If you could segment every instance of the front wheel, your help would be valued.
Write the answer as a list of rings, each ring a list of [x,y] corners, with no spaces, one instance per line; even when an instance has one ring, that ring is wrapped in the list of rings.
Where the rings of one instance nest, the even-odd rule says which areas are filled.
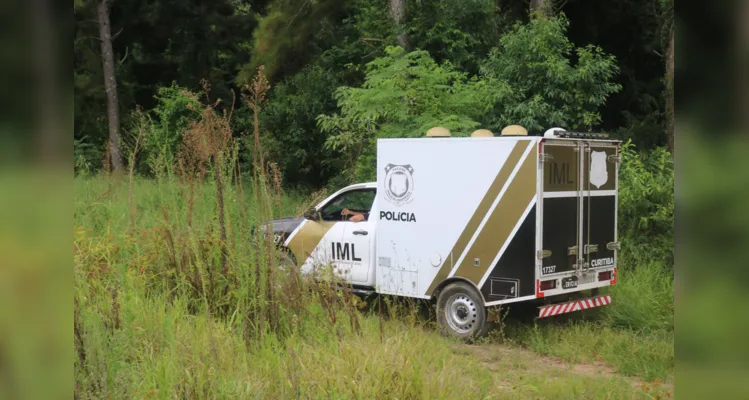
[[[488,329],[487,316],[482,297],[472,285],[464,282],[456,282],[448,285],[439,293],[437,304],[437,318],[443,334],[459,338],[466,341],[486,335]]]

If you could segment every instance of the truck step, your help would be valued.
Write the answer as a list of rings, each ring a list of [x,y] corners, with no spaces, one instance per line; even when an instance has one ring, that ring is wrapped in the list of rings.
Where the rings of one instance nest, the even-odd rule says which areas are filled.
[[[611,304],[612,299],[610,295],[603,296],[597,296],[579,300],[571,301],[563,303],[546,305],[539,308],[539,318],[543,318],[591,308],[599,307]]]

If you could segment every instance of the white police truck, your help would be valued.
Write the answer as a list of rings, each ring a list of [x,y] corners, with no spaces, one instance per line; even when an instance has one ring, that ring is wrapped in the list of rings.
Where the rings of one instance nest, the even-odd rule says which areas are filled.
[[[322,264],[330,266],[357,291],[436,300],[438,321],[445,333],[465,338],[483,335],[487,331],[488,307],[527,301],[536,301],[541,318],[610,304],[610,295],[598,295],[598,289],[617,283],[617,203],[619,152],[620,142],[597,134],[568,132],[555,127],[541,136],[529,136],[520,125],[506,127],[498,137],[486,130],[478,130],[470,137],[451,137],[445,128],[432,128],[425,138],[379,139],[377,143],[377,182],[355,184],[339,190],[299,217],[273,221],[272,228],[278,243],[301,267],[302,273],[311,273]],[[593,296],[586,298],[579,292],[592,289]]]

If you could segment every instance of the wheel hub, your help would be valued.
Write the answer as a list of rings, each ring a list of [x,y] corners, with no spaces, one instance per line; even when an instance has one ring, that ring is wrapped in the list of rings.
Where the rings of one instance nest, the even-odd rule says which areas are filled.
[[[451,296],[448,300],[444,311],[446,319],[450,328],[459,333],[468,333],[475,327],[478,315],[477,306],[473,300],[464,294],[456,294]]]

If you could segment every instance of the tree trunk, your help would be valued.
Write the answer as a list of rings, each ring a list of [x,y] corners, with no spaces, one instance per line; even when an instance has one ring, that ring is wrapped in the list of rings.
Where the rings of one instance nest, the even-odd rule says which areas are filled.
[[[399,46],[408,51],[408,37],[405,32],[405,28],[403,25],[403,21],[405,18],[405,0],[389,0],[389,14],[393,21],[395,26],[398,33],[398,40]]]
[[[113,168],[117,171],[123,170],[123,160],[119,142],[119,132],[120,128],[118,102],[117,85],[116,81],[109,15],[109,4],[111,0],[101,0],[97,9],[101,47],[101,54],[103,65],[103,71],[105,83],[105,88],[107,96],[107,104],[109,139],[109,148],[111,156],[111,161]]]
[[[553,13],[552,0],[531,0],[530,4],[531,4],[531,12],[537,12],[544,15],[550,15]]]
[[[666,103],[665,107],[666,111],[667,137],[669,150],[673,155],[674,151],[675,118],[674,91],[674,28],[672,23],[669,33],[669,40],[667,46],[666,57]]]

